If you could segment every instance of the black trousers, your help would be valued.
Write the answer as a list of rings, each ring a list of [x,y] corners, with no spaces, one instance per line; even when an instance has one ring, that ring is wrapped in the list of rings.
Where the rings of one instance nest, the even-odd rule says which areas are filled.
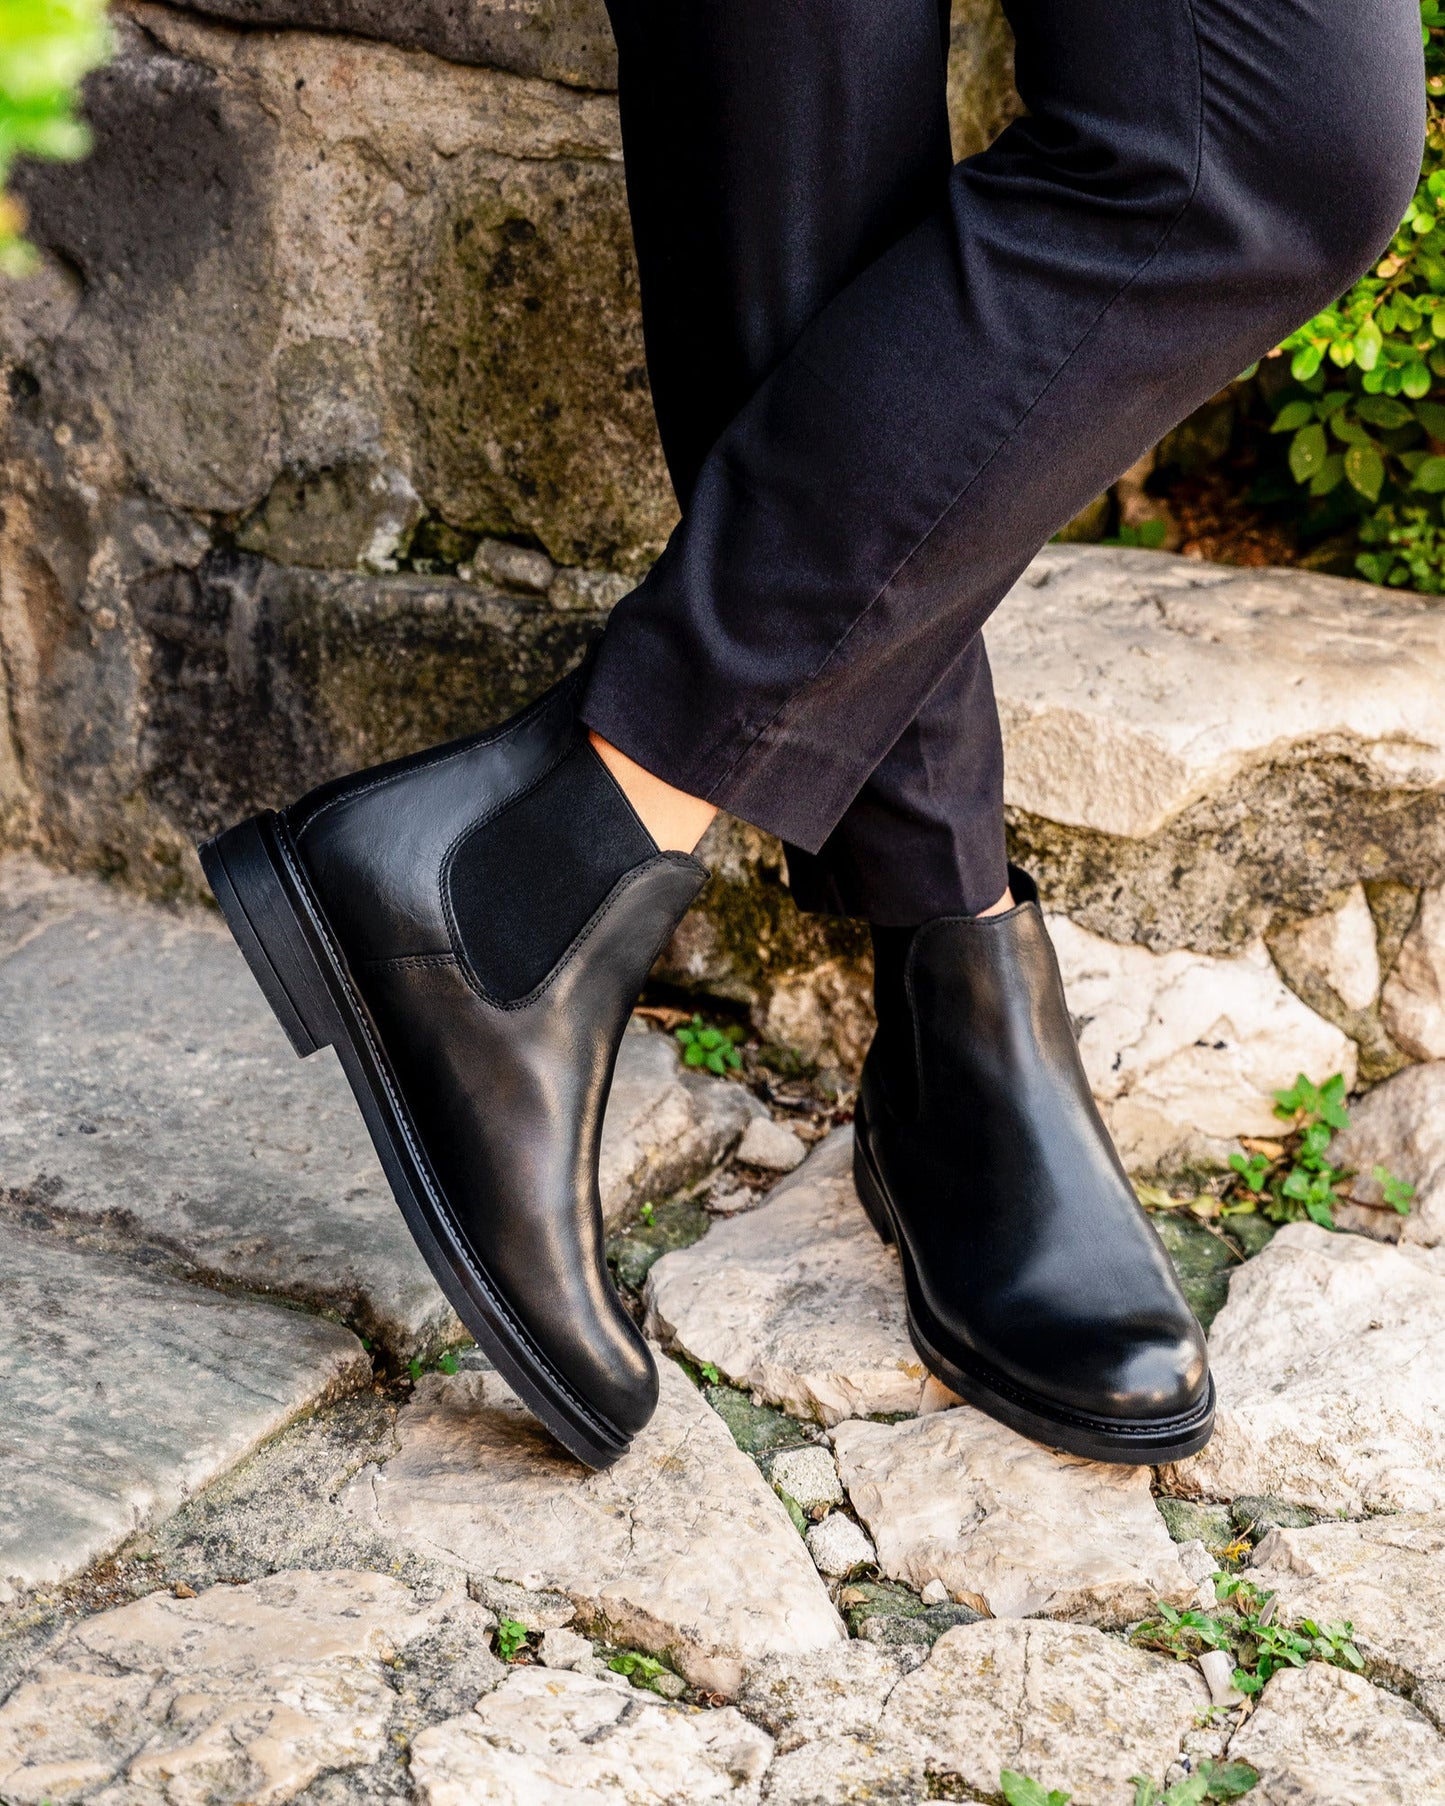
[[[1011,0],[1019,91],[1029,111],[982,154],[952,166],[945,112],[946,0],[608,0],[619,48],[624,142],[656,416],[684,516],[662,557],[608,622],[583,710],[587,722],[648,770],[784,838],[798,901],[897,925],[989,906],[1005,889],[1001,742],[980,628],[1038,547],[1166,431],[1360,275],[1388,242],[1419,179],[1425,104],[1418,0]]]

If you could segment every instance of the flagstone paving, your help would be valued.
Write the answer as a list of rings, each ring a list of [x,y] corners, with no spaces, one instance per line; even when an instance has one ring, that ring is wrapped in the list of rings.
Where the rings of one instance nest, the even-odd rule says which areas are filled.
[[[50,873],[26,858],[0,859],[0,1198],[103,1225],[169,1254],[199,1274],[329,1309],[404,1358],[461,1333],[402,1222],[338,1065],[329,1050],[298,1063],[218,917],[196,911],[173,913],[137,902],[114,887]],[[701,1176],[727,1153],[763,1108],[743,1087],[682,1071],[675,1043],[644,1031],[624,1036],[605,1132],[600,1181],[612,1217]]]
[[[1445,1806],[1445,1254],[1424,1217],[1397,1245],[1297,1224],[1211,1277],[1220,1432],[1206,1452],[1157,1475],[1081,1462],[1028,1444],[929,1383],[906,1338],[896,1266],[852,1196],[848,1132],[834,1133],[762,1197],[761,1185],[805,1144],[739,1084],[681,1070],[673,1041],[640,1025],[624,1039],[602,1166],[617,1272],[662,1342],[660,1412],[615,1469],[590,1476],[550,1445],[476,1349],[438,1354],[458,1334],[399,1225],[330,1057],[296,1063],[215,921],[135,905],[104,887],[7,859],[0,866],[0,1793],[2,1806],[287,1806],[571,1806],[831,1806],[944,1798],[997,1804],[1005,1767],[1091,1806],[1131,1806],[1137,1775],[1172,1783],[1209,1758],[1253,1763],[1256,1806]],[[1221,1562],[1275,1593],[1277,1622],[1351,1620],[1365,1670],[1283,1669],[1249,1702],[1197,1665],[1131,1643],[1130,1630],[1161,1601],[1209,1606]],[[1433,1068],[1392,1080],[1357,1117],[1363,1155],[1434,1185]],[[730,1217],[707,1206],[742,1189],[757,1203]]]

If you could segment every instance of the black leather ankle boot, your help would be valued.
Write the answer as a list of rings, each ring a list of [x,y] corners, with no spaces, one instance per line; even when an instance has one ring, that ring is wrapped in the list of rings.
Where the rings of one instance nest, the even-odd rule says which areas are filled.
[[[1205,1445],[1213,1428],[1214,1399],[1204,1337],[1179,1288],[1170,1261],[1138,1203],[1089,1091],[1035,887],[1025,873],[1009,869],[1016,908],[994,917],[943,917],[915,929],[874,928],[878,1033],[865,1063],[855,1126],[855,1175],[860,1196],[877,1229],[901,1254],[911,1336],[924,1363],[950,1390],[1031,1439],[1078,1455],[1115,1463],[1152,1464],[1180,1459]]]
[[[596,1170],[602,1116],[620,1038],[649,967],[707,876],[694,858],[658,849],[588,742],[575,713],[578,673],[501,728],[322,786],[279,814],[262,814],[202,846],[202,865],[239,946],[299,1055],[334,1045],[412,1234],[464,1326],[560,1442],[594,1468],[615,1462],[655,1409],[658,1381],[651,1353],[614,1292],[605,1264]]]

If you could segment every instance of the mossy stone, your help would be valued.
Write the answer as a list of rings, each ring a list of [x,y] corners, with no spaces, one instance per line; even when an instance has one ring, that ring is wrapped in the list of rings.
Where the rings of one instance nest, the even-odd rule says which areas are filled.
[[[653,1208],[651,1222],[636,1221],[607,1239],[606,1254],[620,1285],[639,1293],[651,1268],[663,1255],[692,1245],[706,1233],[711,1220],[703,1206],[689,1200],[659,1204]]]
[[[731,1386],[710,1384],[703,1387],[703,1396],[723,1420],[739,1448],[755,1458],[783,1449],[807,1445],[812,1440],[804,1426],[784,1413],[768,1406],[754,1405],[747,1394]]]
[[[1230,1269],[1240,1264],[1239,1258],[1227,1244],[1197,1221],[1183,1212],[1155,1214],[1152,1221],[1172,1260],[1184,1294],[1201,1325],[1207,1329],[1227,1299]]]
[[[967,1606],[951,1602],[927,1606],[909,1588],[891,1581],[859,1581],[842,1588],[840,1603],[851,1634],[890,1647],[930,1647],[946,1631],[958,1625],[981,1621],[983,1614]]]
[[[1247,1534],[1257,1541],[1273,1529],[1308,1528],[1318,1521],[1316,1514],[1272,1495],[1242,1495],[1233,1501],[1231,1508],[1234,1526],[1242,1534]]]
[[[1199,1540],[1213,1552],[1229,1546],[1235,1539],[1234,1519],[1229,1505],[1211,1504],[1169,1497],[1160,1497],[1156,1502],[1171,1537],[1176,1544]]]
[[[1228,1221],[1227,1232],[1239,1245],[1246,1258],[1251,1258],[1261,1252],[1277,1231],[1277,1225],[1258,1212],[1231,1217]]]

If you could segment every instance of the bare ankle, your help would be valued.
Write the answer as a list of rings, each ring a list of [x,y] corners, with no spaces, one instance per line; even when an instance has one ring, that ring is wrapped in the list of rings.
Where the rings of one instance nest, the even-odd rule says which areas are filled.
[[[589,732],[589,741],[660,849],[692,853],[717,812],[716,807],[663,781],[594,732]]]
[[[978,913],[980,917],[988,917],[1004,913],[1016,906],[1010,889],[1006,888],[1002,896],[992,905]]]

